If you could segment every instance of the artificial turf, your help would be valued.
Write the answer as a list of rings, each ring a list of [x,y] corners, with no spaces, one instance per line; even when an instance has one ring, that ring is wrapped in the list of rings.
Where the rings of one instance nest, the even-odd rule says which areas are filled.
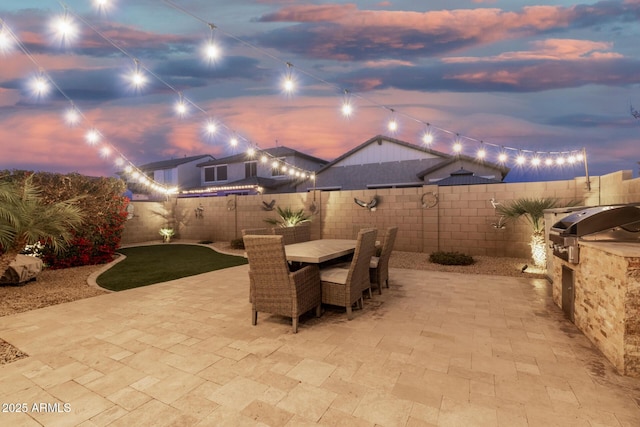
[[[209,248],[195,245],[175,244],[157,245],[133,247],[117,250],[127,257],[99,276],[96,281],[101,287],[115,291],[119,291],[176,279],[234,266],[246,264],[247,260],[243,257],[221,254]]]

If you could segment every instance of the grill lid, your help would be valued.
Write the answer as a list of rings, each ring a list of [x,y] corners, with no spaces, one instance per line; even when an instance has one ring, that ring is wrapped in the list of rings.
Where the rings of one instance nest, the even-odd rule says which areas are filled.
[[[553,225],[551,230],[564,236],[572,236],[581,237],[586,235],[603,231],[616,227],[620,227],[628,231],[637,231],[639,224],[632,224],[640,221],[640,206],[632,205],[612,205],[587,208],[573,213],[565,217]]]

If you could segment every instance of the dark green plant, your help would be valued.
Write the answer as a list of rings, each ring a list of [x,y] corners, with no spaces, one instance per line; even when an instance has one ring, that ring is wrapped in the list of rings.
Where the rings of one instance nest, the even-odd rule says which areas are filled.
[[[72,237],[67,246],[58,252],[54,251],[51,245],[43,239],[44,247],[41,251],[43,261],[51,268],[61,268],[92,264],[99,264],[112,261],[115,251],[119,246],[127,215],[126,208],[129,200],[122,195],[125,188],[123,180],[112,178],[90,177],[74,173],[65,175],[56,173],[20,171],[6,171],[0,171],[0,181],[22,185],[30,176],[34,185],[40,189],[43,203],[49,205],[65,200],[77,200],[76,205],[84,216],[81,226],[71,230]]]
[[[243,250],[245,249],[244,242],[242,238],[236,238],[238,239],[233,239],[230,243],[230,247],[233,249],[238,249]]]
[[[445,265],[470,265],[476,263],[472,256],[463,253],[457,252],[452,252],[438,251],[430,254],[429,259],[430,262]]]
[[[546,264],[546,251],[544,231],[545,231],[544,216],[544,210],[561,207],[558,199],[548,197],[544,198],[522,198],[503,204],[498,205],[496,209],[497,213],[509,219],[517,219],[523,217],[528,221],[532,228],[532,233],[530,241],[532,260],[537,267],[544,267]],[[562,206],[575,206],[579,202],[573,201]]]
[[[40,187],[35,184],[32,174],[23,180],[10,180],[5,176],[0,178],[0,277],[4,274],[9,265],[26,246],[42,241],[51,247],[54,252],[59,252],[73,241],[74,231],[78,229],[82,223],[84,215],[78,204],[79,197],[71,198],[54,202],[47,202]]]
[[[304,214],[304,209],[302,209],[295,211],[288,207],[283,209],[278,206],[276,209],[279,217],[279,219],[269,218],[265,219],[264,221],[270,224],[281,227],[291,227],[303,223],[310,221],[310,216]]]

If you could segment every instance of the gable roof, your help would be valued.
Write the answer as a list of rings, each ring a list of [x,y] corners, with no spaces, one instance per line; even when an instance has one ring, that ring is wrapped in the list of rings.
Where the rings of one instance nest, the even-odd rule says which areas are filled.
[[[187,157],[158,161],[149,163],[139,166],[139,169],[144,170],[154,170],[171,169],[180,165],[206,158],[215,159],[213,156],[206,154],[202,155],[198,155]]]
[[[472,162],[478,162],[475,158],[463,155],[453,155],[445,153],[422,146],[420,146],[390,137],[382,135],[377,135],[370,139],[341,155],[318,170],[315,174],[319,174],[366,147],[374,143],[381,144],[383,140],[407,148],[431,155],[443,159],[438,164],[424,170],[417,175],[419,179],[423,179],[428,174],[459,160],[466,160]],[[499,164],[487,162],[483,162],[484,165],[497,170],[501,173],[502,177],[506,176],[510,169]]]
[[[427,148],[415,145],[397,139],[382,135],[377,135],[343,154],[325,165],[315,173],[318,174],[347,158],[371,144],[376,143],[381,144],[383,140],[408,148],[425,153],[437,156],[445,157],[449,155]]]
[[[436,181],[433,184],[440,186],[468,185],[487,184],[491,184],[502,183],[499,180],[486,178],[474,175],[474,172],[466,170],[462,168],[458,170],[451,173],[449,177]]]
[[[446,160],[424,170],[417,174],[418,179],[424,179],[424,177],[432,173],[450,165],[456,162],[456,161],[465,160],[469,162],[478,163],[478,159],[469,156],[463,155],[456,155],[442,154],[448,157]],[[481,161],[483,162],[479,164],[481,164],[494,169],[500,172],[502,179],[507,175],[510,170],[511,169],[503,165],[490,162]],[[460,170],[464,170],[463,168]]]
[[[284,157],[291,156],[303,158],[320,164],[326,164],[327,161],[290,148],[285,146],[279,146],[260,150],[274,157]],[[237,154],[200,163],[195,166],[202,167],[223,164],[243,162],[249,160],[245,152]]]

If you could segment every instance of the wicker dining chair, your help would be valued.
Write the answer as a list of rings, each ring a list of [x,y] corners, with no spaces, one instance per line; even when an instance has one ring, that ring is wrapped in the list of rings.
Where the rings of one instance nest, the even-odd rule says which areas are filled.
[[[252,299],[252,324],[257,325],[258,312],[264,312],[291,317],[293,333],[297,333],[299,316],[315,308],[317,317],[321,316],[321,286],[318,266],[314,265],[307,266],[295,272],[290,272],[286,259],[283,242],[283,236],[272,236],[248,235],[243,238],[250,268],[249,270]]]
[[[273,231],[272,228],[255,228],[251,229],[242,229],[241,232],[243,237],[247,235],[273,235]]]
[[[377,229],[363,229],[358,233],[357,242],[353,258],[348,268],[330,267],[320,270],[320,278],[322,285],[322,302],[328,304],[345,307],[348,319],[352,319],[352,307],[356,302],[359,308],[363,308],[363,292],[371,287],[369,272],[369,266],[371,257],[375,255],[375,245],[377,233]]]
[[[273,230],[273,234],[283,236],[283,240],[285,245],[296,243],[295,236],[295,232],[294,227],[274,227]]]
[[[382,245],[381,253],[379,257],[375,256],[372,257],[370,263],[370,279],[372,283],[377,285],[379,294],[382,294],[382,284],[385,283],[386,287],[389,288],[388,276],[389,278],[389,261],[397,235],[398,227],[390,227],[386,229]]]
[[[309,241],[311,240],[311,223],[302,223],[293,227],[294,231],[294,239],[295,243],[299,243]]]

